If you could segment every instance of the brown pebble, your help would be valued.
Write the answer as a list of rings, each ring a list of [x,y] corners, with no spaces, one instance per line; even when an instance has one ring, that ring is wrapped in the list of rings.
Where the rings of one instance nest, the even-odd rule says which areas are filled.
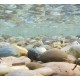
[[[55,62],[66,61],[67,59],[67,54],[64,52],[58,49],[50,49],[52,50],[48,50],[41,55],[40,57],[40,61],[45,62],[50,62],[57,61]]]
[[[25,65],[30,69],[31,70],[32,70],[43,67],[42,64],[36,62],[32,62],[30,63]]]

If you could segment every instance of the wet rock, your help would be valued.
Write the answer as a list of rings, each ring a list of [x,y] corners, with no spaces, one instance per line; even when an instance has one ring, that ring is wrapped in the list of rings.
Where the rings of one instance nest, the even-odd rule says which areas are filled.
[[[33,70],[45,76],[50,76],[56,73],[50,68],[48,67],[43,67],[41,68],[40,68]]]
[[[20,54],[18,50],[12,46],[6,45],[8,46],[4,46],[0,48],[0,57],[4,57],[11,56],[20,56]]]
[[[36,47],[35,50],[38,54],[41,54],[45,52],[47,50],[43,47]]]
[[[23,65],[30,63],[32,61],[30,59],[24,56],[20,57],[16,58],[18,57],[9,56],[11,57],[2,57],[0,60],[1,64],[5,64],[9,66],[16,65],[16,66]]]
[[[21,66],[12,66],[10,67],[11,71],[18,70],[18,69],[22,69],[29,70],[29,68],[23,65]]]
[[[51,49],[53,50],[48,50],[41,55],[40,55],[39,59],[40,57],[40,61],[45,62],[60,61],[66,61],[67,59],[67,54],[64,52],[58,49]]]
[[[30,69],[31,70],[32,70],[43,67],[42,64],[36,62],[32,62],[30,63],[25,65]]]
[[[0,64],[0,76],[2,76],[10,72],[10,67],[6,65]]]
[[[38,60],[40,58],[37,58],[47,50],[43,47],[37,47],[29,50],[28,51],[28,57],[32,60]]]
[[[34,49],[30,49],[29,51],[28,49],[28,58],[32,59],[31,60],[31,61],[36,60],[37,62],[38,58],[38,53],[36,53]]]
[[[15,44],[12,44],[12,46],[16,48],[20,53],[21,56],[27,56],[28,52],[28,50],[26,48],[19,46]]]
[[[20,70],[16,70],[11,72],[6,75],[7,76],[43,76],[39,73],[34,71],[22,69],[18,69]]]
[[[51,68],[54,72],[55,74],[56,72],[56,76],[57,75],[60,76],[58,75],[63,76],[80,76],[80,66],[76,66],[78,67],[73,70],[72,69],[74,68],[75,64],[64,62],[47,62],[49,63],[44,63],[43,66]],[[53,75],[54,75],[54,74],[53,73]]]

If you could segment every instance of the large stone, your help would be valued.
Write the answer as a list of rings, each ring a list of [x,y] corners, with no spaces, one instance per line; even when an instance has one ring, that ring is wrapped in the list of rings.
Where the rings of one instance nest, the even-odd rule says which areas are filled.
[[[80,76],[80,66],[77,66],[73,71],[73,69],[75,65],[75,64],[64,62],[47,62],[49,63],[44,63],[43,66],[51,68],[55,74],[52,75],[65,76]]]
[[[43,76],[39,73],[34,71],[22,69],[18,69],[20,70],[16,70],[11,72],[6,75],[7,76]]]
[[[67,54],[64,52],[58,49],[51,49],[53,50],[49,50],[40,55],[39,59],[41,60],[39,61],[46,62],[59,61],[59,62],[62,61],[66,61],[67,59]]]
[[[11,56],[20,56],[20,54],[18,50],[12,46],[10,45],[6,45],[8,46],[4,46],[0,48],[0,57],[4,57]]]
[[[50,68],[48,67],[43,67],[41,68],[40,68],[33,70],[45,76],[51,76],[56,73]]]
[[[19,65],[24,65],[30,63],[32,61],[30,59],[24,56],[20,57],[16,58],[18,57],[9,56],[11,57],[2,57],[0,60],[1,64],[5,64],[10,66],[14,65],[18,66]]]
[[[39,56],[45,52],[47,50],[43,47],[35,47],[37,48],[33,48],[29,50],[28,51],[28,57],[32,60],[39,60]]]

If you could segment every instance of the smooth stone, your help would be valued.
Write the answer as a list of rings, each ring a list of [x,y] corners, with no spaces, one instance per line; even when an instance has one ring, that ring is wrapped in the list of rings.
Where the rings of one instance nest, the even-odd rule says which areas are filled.
[[[7,74],[6,76],[43,76],[39,73],[34,71],[22,69],[17,69],[19,70],[15,70]]]
[[[10,45],[6,45],[8,46],[4,46],[0,48],[0,57],[4,57],[11,56],[20,56],[20,54],[18,50],[12,46]]]
[[[25,65],[30,69],[31,70],[32,70],[43,67],[42,64],[36,62],[32,62],[30,63]]]
[[[53,76],[51,75],[55,74],[53,70],[51,68],[47,67],[43,67],[41,68],[40,68],[33,70],[45,76]]]
[[[76,45],[75,45],[70,48],[68,52],[68,53],[73,55],[77,58],[79,58],[80,56],[80,44]]]
[[[36,60],[37,61],[39,56],[45,52],[47,50],[43,47],[35,47],[37,48],[33,48],[29,50],[28,51],[28,57],[32,60]]]
[[[16,48],[20,53],[21,56],[27,56],[28,54],[28,50],[26,48],[19,46],[15,44],[12,44],[12,46]]]
[[[13,66],[9,67],[11,68],[11,71],[18,70],[18,69],[22,69],[29,70],[29,68],[23,65],[21,66]]]
[[[30,63],[32,61],[27,57],[23,56],[19,57],[15,57],[12,56],[8,57],[2,57],[0,60],[1,64],[5,64],[9,66],[13,66],[11,65],[16,64],[18,67],[18,64],[22,63],[20,64],[25,63],[23,65]]]
[[[28,51],[28,58],[32,59],[31,60],[31,61],[36,60],[37,62],[39,54],[36,52],[34,48],[33,48],[29,50]]]
[[[0,64],[0,76],[2,76],[10,72],[10,67],[6,65]]]
[[[53,73],[53,76],[58,75],[59,76],[80,76],[80,66],[77,66],[73,71],[72,69],[74,68],[75,64],[64,62],[47,62],[49,63],[44,63],[43,66],[51,68],[54,72],[55,73],[57,74],[54,75]]]
[[[41,54],[45,52],[46,51],[48,51],[43,47],[36,47],[35,50],[38,54]]]
[[[67,59],[67,54],[64,52],[58,49],[50,49],[52,50],[48,50],[41,55],[40,54],[39,60],[43,62],[47,62],[58,61],[56,62],[60,61],[58,62],[62,61],[66,61]]]

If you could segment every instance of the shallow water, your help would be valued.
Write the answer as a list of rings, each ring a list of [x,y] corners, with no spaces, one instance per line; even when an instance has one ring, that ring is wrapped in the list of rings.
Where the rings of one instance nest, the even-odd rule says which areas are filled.
[[[75,35],[75,36],[80,34],[80,14],[79,16],[80,12],[79,7],[80,5],[60,5],[56,4],[58,5],[52,4],[53,5],[47,4],[42,6],[38,5],[27,5],[29,4],[23,5],[8,5],[4,4],[6,5],[0,5],[0,13],[1,11],[0,16],[0,35],[5,34],[9,34],[14,36],[18,36],[18,35],[30,37],[41,35],[48,36],[53,36],[58,35],[56,36],[62,35],[66,36]],[[11,11],[13,12],[10,12]]]

